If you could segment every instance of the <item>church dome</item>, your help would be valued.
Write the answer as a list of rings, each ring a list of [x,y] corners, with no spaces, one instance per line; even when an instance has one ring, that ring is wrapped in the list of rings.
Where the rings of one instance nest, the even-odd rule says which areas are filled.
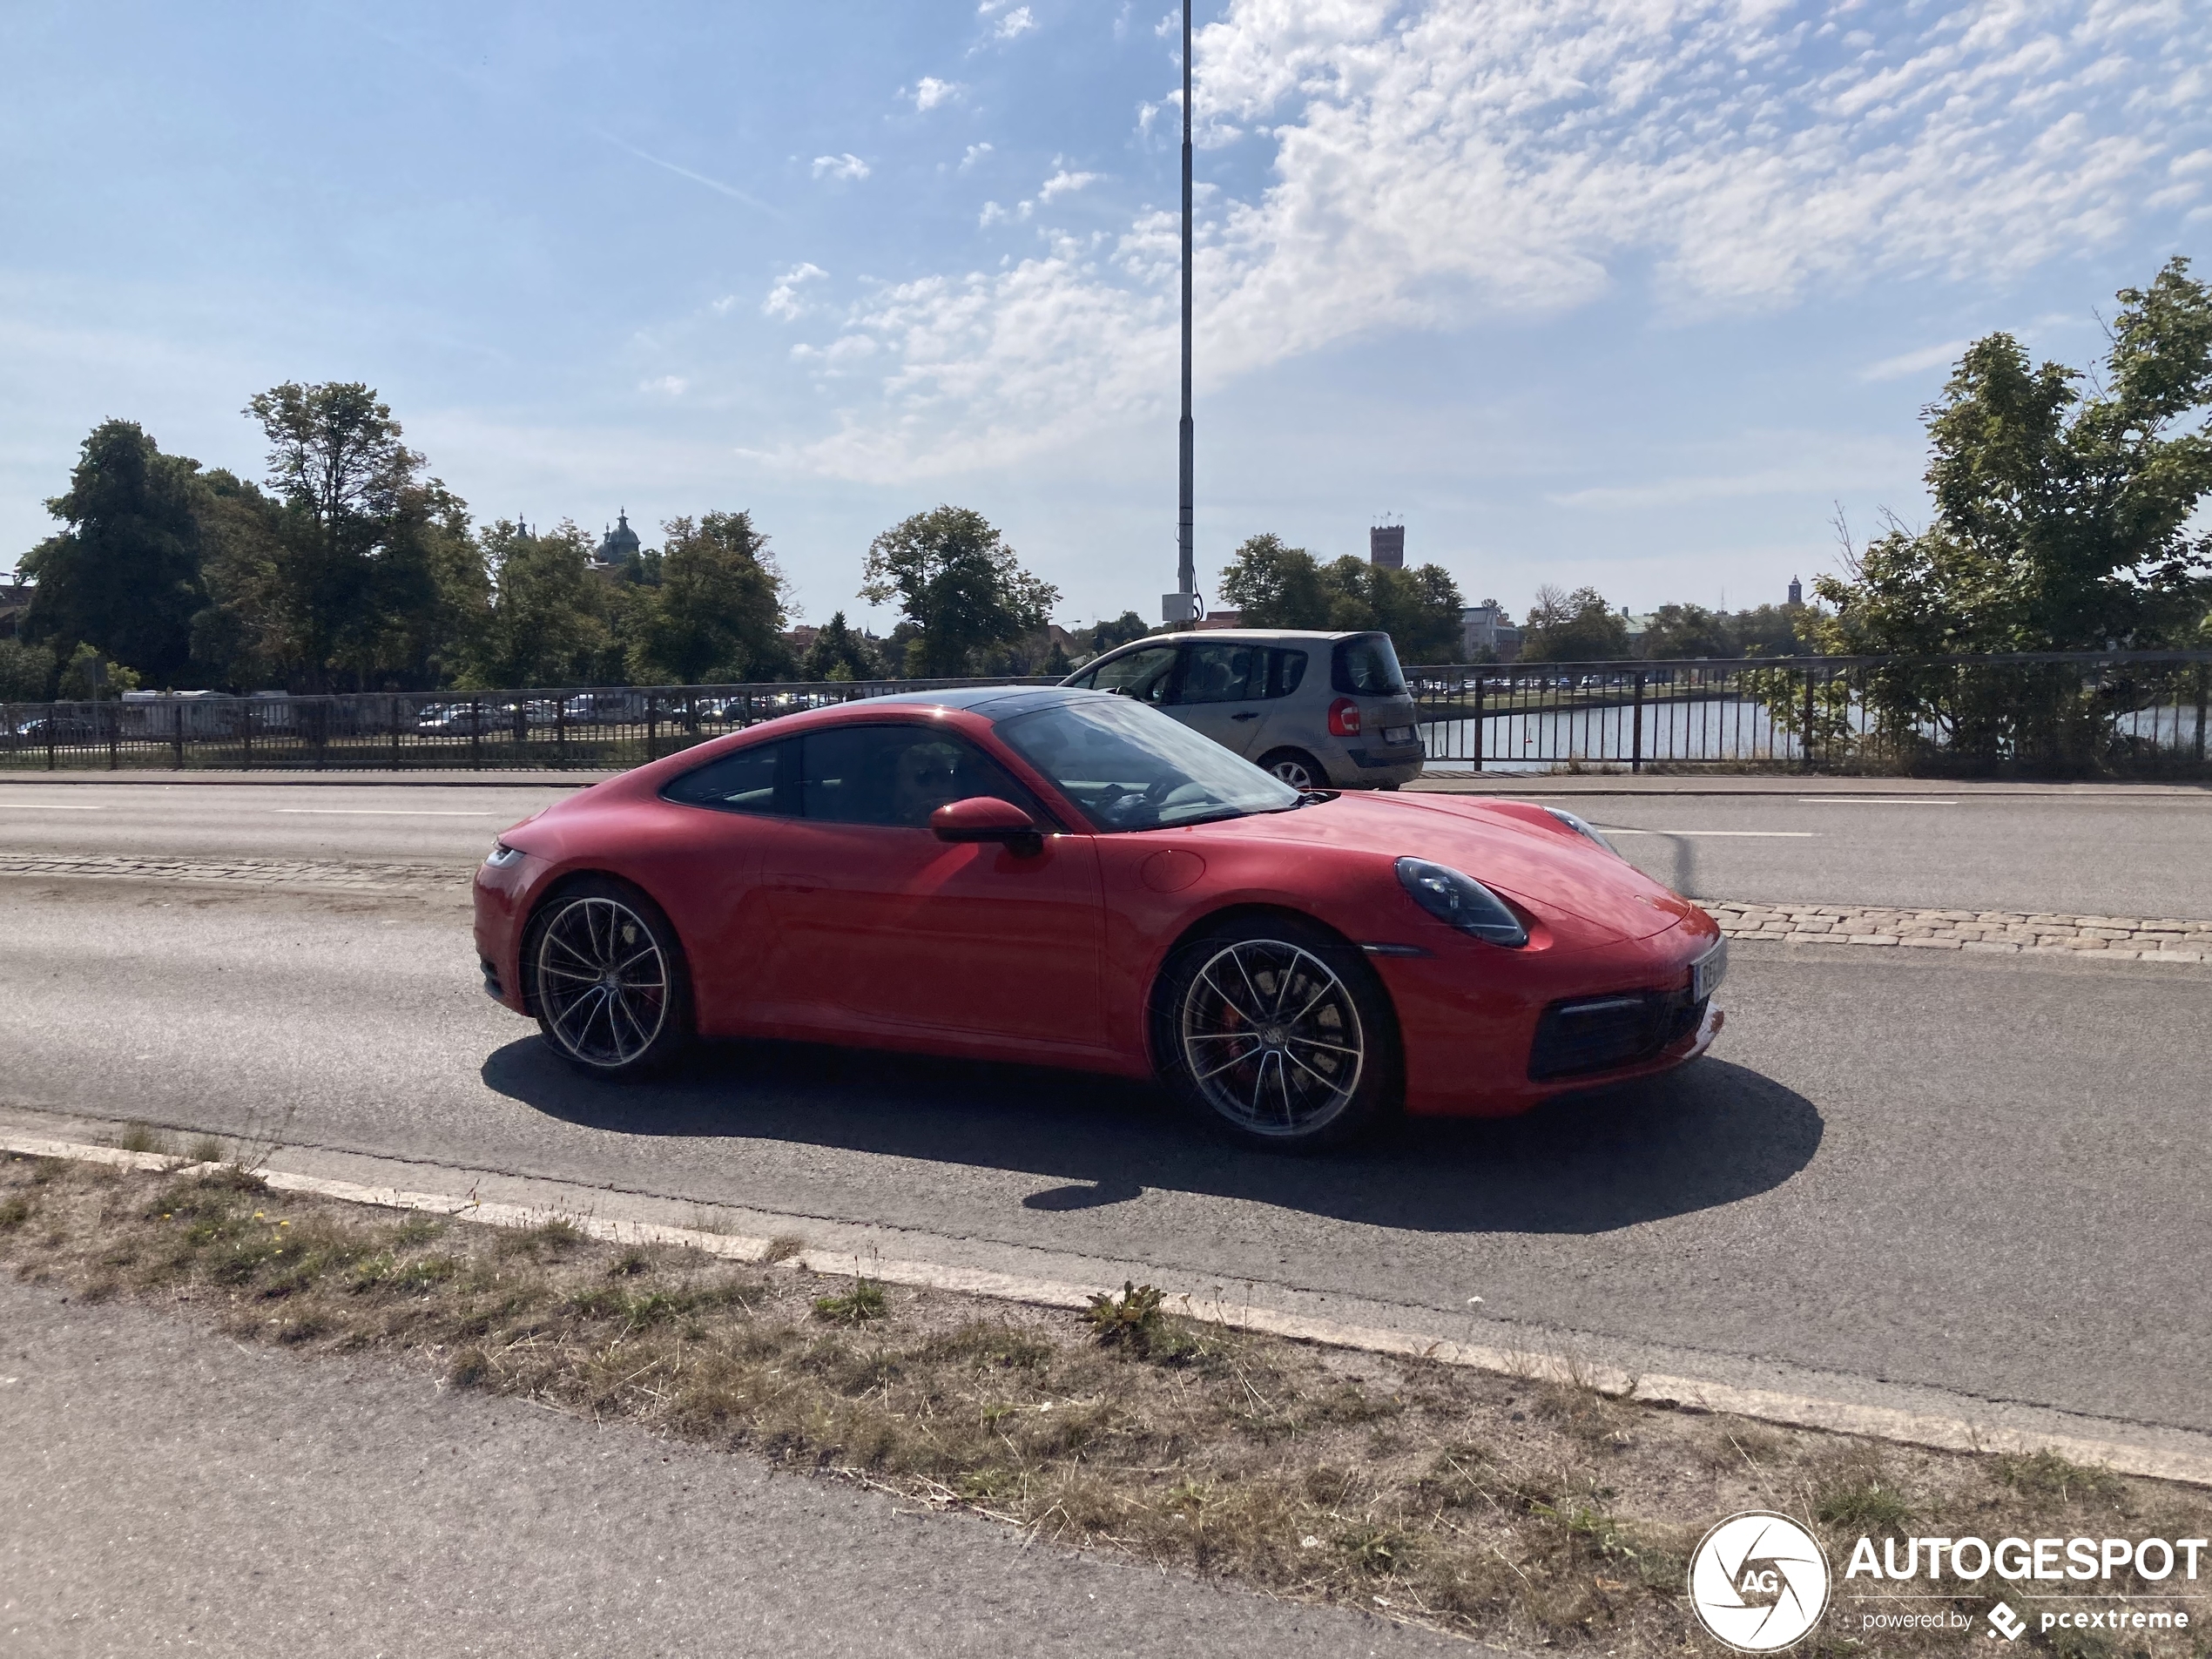
[[[631,562],[638,556],[641,546],[640,539],[627,523],[626,509],[618,513],[617,527],[604,532],[597,550],[597,560],[606,564]]]

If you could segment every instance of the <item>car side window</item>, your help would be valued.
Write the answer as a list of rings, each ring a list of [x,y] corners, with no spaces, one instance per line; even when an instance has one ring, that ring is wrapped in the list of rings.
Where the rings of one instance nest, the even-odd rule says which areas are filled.
[[[1302,681],[1307,661],[1306,653],[1302,650],[1282,648],[1267,651],[1266,687],[1264,695],[1270,699],[1288,697],[1296,691]]]
[[[679,776],[662,790],[664,799],[735,813],[796,816],[800,809],[797,784],[800,738],[748,746]]]
[[[1177,658],[1175,647],[1164,646],[1145,647],[1097,667],[1093,688],[1103,691],[1117,691],[1136,701],[1158,705],[1166,701]]]
[[[1263,647],[1230,642],[1212,642],[1184,646],[1182,675],[1174,700],[1178,705],[1243,701],[1265,695],[1269,652]]]
[[[804,736],[798,782],[803,815],[813,820],[927,829],[934,810],[950,801],[989,795],[1020,806],[1043,824],[1050,821],[1034,796],[991,759],[965,739],[938,729],[912,725],[833,726]]]

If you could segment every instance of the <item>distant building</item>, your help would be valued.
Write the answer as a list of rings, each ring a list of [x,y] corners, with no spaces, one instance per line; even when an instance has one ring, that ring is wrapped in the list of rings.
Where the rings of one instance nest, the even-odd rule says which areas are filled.
[[[1494,660],[1501,663],[1516,661],[1522,644],[1522,630],[1505,620],[1501,607],[1487,604],[1461,608],[1460,614],[1462,655],[1469,660]]]
[[[1789,583],[1787,603],[1793,607],[1803,604],[1803,593],[1801,583],[1797,577],[1793,576]]]
[[[1372,527],[1370,530],[1370,561],[1372,565],[1396,570],[1404,569],[1405,526]]]
[[[619,511],[617,525],[613,529],[605,530],[592,561],[602,570],[631,565],[639,558],[641,549],[641,540],[627,523],[625,508]]]
[[[1244,624],[1241,610],[1235,609],[1218,609],[1211,610],[1194,627],[1199,631],[1241,628]]]

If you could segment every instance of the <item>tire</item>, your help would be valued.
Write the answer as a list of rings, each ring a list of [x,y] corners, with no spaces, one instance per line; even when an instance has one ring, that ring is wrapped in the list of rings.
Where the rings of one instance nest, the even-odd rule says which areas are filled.
[[[1263,756],[1257,764],[1279,779],[1303,792],[1325,790],[1331,786],[1325,770],[1310,753],[1292,746],[1275,749]]]
[[[1156,988],[1152,1013],[1154,1059],[1160,1082],[1214,1132],[1245,1147],[1299,1151],[1343,1144],[1396,1109],[1402,1092],[1399,1033],[1388,997],[1363,956],[1327,929],[1292,915],[1263,915],[1231,921],[1188,942],[1170,959]]]
[[[691,1008],[687,967],[672,927],[652,900],[626,882],[596,875],[568,884],[540,906],[525,936],[523,961],[525,992],[545,1042],[569,1063],[596,1076],[632,1077],[647,1074],[675,1057],[691,1040]]]

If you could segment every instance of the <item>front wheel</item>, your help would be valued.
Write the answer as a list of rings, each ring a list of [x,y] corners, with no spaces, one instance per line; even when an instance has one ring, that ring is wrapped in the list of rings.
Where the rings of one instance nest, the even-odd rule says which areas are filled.
[[[523,954],[529,995],[545,1041],[577,1067],[604,1076],[635,1076],[660,1065],[685,1046],[690,1036],[688,981],[680,946],[659,907],[628,883],[593,877],[571,886],[548,900],[533,921]]]
[[[1180,951],[1163,973],[1154,1003],[1154,1044],[1161,1081],[1215,1130],[1243,1144],[1290,1151],[1339,1144],[1360,1133],[1396,1103],[1400,1089],[1397,1030],[1387,997],[1362,957],[1327,931],[1292,916],[1241,921],[1204,935]]]

